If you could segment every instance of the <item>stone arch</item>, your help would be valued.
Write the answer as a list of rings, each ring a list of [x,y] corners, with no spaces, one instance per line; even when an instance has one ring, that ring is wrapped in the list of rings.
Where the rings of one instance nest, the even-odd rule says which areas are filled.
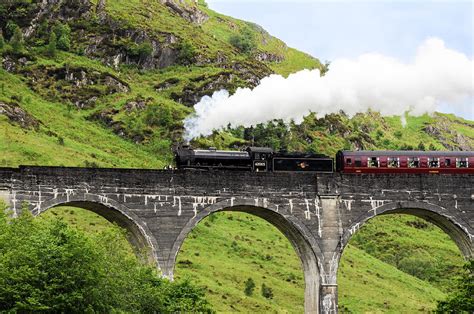
[[[376,216],[390,214],[407,214],[416,216],[434,224],[447,233],[456,244],[466,259],[474,258],[474,251],[473,247],[474,233],[471,227],[461,219],[450,215],[450,211],[438,205],[426,202],[414,201],[402,201],[400,202],[394,202],[383,205],[376,208],[359,217],[356,221],[350,228],[345,230],[342,240],[342,250],[344,249],[352,237],[367,221]]]
[[[285,215],[277,211],[275,206],[269,203],[264,207],[256,205],[254,200],[242,199],[233,199],[230,205],[228,200],[211,205],[203,209],[193,218],[185,226],[174,243],[167,266],[169,277],[173,277],[174,268],[177,256],[182,245],[189,234],[198,223],[212,213],[223,211],[232,211],[248,213],[256,216],[265,220],[274,226],[283,233],[292,245],[301,261],[303,269],[305,281],[305,313],[315,313],[319,312],[319,306],[320,302],[319,297],[321,278],[320,271],[318,266],[323,259],[321,250],[308,228],[305,226],[294,217],[289,215]]]
[[[160,268],[157,257],[158,247],[156,240],[144,222],[140,219],[124,205],[112,199],[102,196],[88,193],[80,194],[75,193],[68,195],[58,195],[54,198],[46,201],[41,202],[41,206],[36,206],[32,211],[33,215],[37,216],[51,208],[61,206],[71,206],[85,209],[93,212],[103,217],[107,220],[127,230],[127,237],[138,257],[143,258],[149,263],[156,264]]]

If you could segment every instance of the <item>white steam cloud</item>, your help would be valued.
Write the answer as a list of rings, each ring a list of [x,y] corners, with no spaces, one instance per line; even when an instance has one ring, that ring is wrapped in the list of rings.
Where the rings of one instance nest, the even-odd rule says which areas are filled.
[[[321,77],[318,70],[305,70],[292,74],[285,78],[279,75],[271,75],[261,80],[261,83],[252,90],[248,88],[239,88],[232,96],[225,90],[215,92],[211,97],[205,96],[194,107],[195,113],[185,119],[186,141],[202,135],[210,135],[214,129],[219,129],[228,125],[237,126],[249,126],[277,119],[301,121],[304,116],[313,111],[319,116],[342,111],[351,116],[358,112],[365,112],[369,109],[380,112],[383,116],[396,115],[404,116],[407,111],[412,115],[434,112],[440,103],[448,103],[455,107],[474,95],[474,62],[462,53],[446,48],[442,39],[430,38],[420,45],[411,63],[404,63],[398,60],[378,54],[365,54],[354,60],[340,59],[333,61],[327,74]]]

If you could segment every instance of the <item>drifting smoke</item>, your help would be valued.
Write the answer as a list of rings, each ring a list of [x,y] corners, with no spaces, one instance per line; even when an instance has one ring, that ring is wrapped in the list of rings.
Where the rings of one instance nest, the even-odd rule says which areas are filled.
[[[436,38],[430,38],[420,45],[412,62],[408,64],[379,54],[365,54],[355,60],[339,59],[331,63],[330,71],[321,77],[319,70],[304,70],[284,78],[278,75],[271,75],[261,80],[260,84],[252,90],[248,88],[239,88],[232,96],[225,90],[215,92],[211,97],[205,96],[194,107],[195,113],[185,119],[186,141],[202,135],[210,135],[214,129],[219,129],[228,125],[235,126],[243,125],[247,127],[275,119],[293,120],[297,123],[301,122],[303,117],[311,112],[315,112],[319,116],[342,111],[351,116],[358,112],[365,112],[369,109],[380,112],[383,116],[401,115],[406,125],[405,113],[416,115],[434,112],[440,103],[459,104],[474,95],[474,77],[473,70],[474,62],[465,55],[445,47],[444,42]]]

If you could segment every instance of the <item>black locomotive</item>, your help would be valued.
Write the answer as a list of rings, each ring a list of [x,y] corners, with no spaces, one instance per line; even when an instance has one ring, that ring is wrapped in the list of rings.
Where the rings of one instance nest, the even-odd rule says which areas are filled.
[[[225,151],[212,148],[205,150],[195,150],[187,146],[180,146],[175,151],[176,167],[182,169],[215,169],[244,170],[258,172],[265,172],[269,171],[276,172],[333,172],[333,159],[327,156],[318,154],[300,153],[274,152],[271,148],[263,147],[248,147],[242,151]]]

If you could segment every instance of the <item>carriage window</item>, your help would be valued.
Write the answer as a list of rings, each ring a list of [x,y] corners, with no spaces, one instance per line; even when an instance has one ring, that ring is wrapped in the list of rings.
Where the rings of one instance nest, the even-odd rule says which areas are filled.
[[[388,157],[388,167],[395,168],[399,167],[399,158],[393,157]]]
[[[408,167],[413,168],[418,168],[419,166],[419,158],[415,157],[409,157],[408,160]]]
[[[356,159],[355,162],[355,167],[361,167],[362,165],[361,160],[360,159]]]
[[[369,157],[368,160],[368,167],[379,167],[379,159],[376,157]]]
[[[438,168],[439,166],[439,158],[428,158],[428,163],[430,168]]]
[[[445,165],[446,167],[450,167],[451,165],[451,160],[449,159],[445,159]]]
[[[456,161],[456,167],[459,168],[467,168],[468,166],[468,162],[467,158],[457,158]]]
[[[352,165],[352,159],[351,158],[347,158],[346,160],[346,164],[348,165]]]

